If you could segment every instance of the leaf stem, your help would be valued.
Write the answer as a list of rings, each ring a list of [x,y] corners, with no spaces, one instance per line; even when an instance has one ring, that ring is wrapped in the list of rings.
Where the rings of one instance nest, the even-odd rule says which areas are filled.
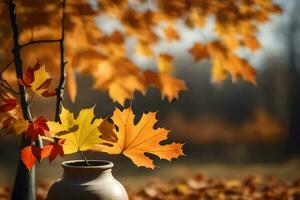
[[[90,165],[87,159],[84,155],[83,152],[79,151],[78,151],[81,156],[85,162],[86,166],[90,166]]]

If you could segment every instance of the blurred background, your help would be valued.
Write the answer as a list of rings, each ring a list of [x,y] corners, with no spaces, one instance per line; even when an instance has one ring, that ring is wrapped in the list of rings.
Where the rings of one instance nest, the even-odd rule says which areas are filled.
[[[300,78],[299,74],[300,52],[300,19],[298,13],[300,2],[296,0],[275,0],[284,10],[281,14],[272,16],[270,21],[259,27],[258,38],[263,47],[253,54],[242,50],[238,53],[243,57],[249,59],[251,64],[258,70],[257,86],[249,84],[244,81],[233,83],[228,79],[220,87],[211,83],[210,62],[206,61],[195,64],[186,50],[196,40],[196,36],[199,32],[186,29],[178,23],[177,28],[183,39],[168,46],[162,42],[156,48],[171,54],[175,57],[176,75],[186,81],[189,91],[181,93],[179,100],[169,103],[165,100],[161,100],[159,91],[155,89],[150,89],[145,96],[137,93],[134,100],[125,104],[132,104],[133,110],[140,116],[142,112],[159,111],[158,117],[160,121],[159,126],[172,130],[170,135],[172,139],[185,143],[184,150],[186,155],[169,163],[168,161],[160,161],[156,158],[156,165],[161,166],[154,171],[143,168],[137,168],[126,158],[122,156],[108,156],[104,154],[87,153],[86,156],[90,159],[105,159],[112,160],[115,164],[114,174],[126,185],[145,182],[151,177],[159,176],[166,179],[190,173],[203,172],[209,176],[215,177],[219,176],[233,178],[253,174],[275,175],[283,179],[293,178],[300,175]],[[78,75],[78,95],[75,104],[66,99],[63,104],[76,113],[84,107],[90,107],[96,104],[96,115],[102,117],[112,114],[115,105],[106,93],[102,93],[91,89],[92,81],[88,76]],[[0,184],[12,184],[14,178],[17,161],[19,138],[0,134]],[[61,175],[60,158],[49,166],[47,160],[37,166],[38,178],[52,181],[56,179]],[[47,113],[46,117],[53,118],[54,101],[49,100],[41,102],[39,98],[34,98],[33,114]],[[155,65],[152,61],[138,57],[129,51],[128,56],[141,66],[152,69]],[[105,31],[109,33],[118,28],[118,24],[99,17],[98,23],[101,27],[105,27]],[[202,33],[207,38],[213,37],[213,33],[205,29]],[[127,48],[131,49],[131,41],[126,41]],[[71,159],[75,157],[65,156],[65,160]]]

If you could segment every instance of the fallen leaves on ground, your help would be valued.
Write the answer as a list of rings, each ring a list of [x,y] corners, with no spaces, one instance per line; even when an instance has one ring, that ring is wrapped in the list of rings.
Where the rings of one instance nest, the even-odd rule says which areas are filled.
[[[146,186],[142,187],[138,187],[136,191],[133,191],[127,188],[129,194],[130,200],[208,200],[233,200],[237,199],[248,200],[266,200],[264,199],[273,200],[300,200],[300,177],[293,180],[283,181],[271,176],[266,177],[256,176],[249,176],[245,178],[235,179],[207,178],[200,173],[191,177],[174,179],[167,181],[162,181],[159,179],[154,179],[148,182]],[[37,200],[45,200],[47,195],[48,190],[51,186],[51,182],[44,180],[39,180],[37,187]],[[0,200],[7,200],[10,198],[11,188],[0,185]]]
[[[250,200],[270,200],[283,199],[300,200],[300,178],[293,181],[283,181],[279,180],[274,177],[270,177],[250,176],[243,179],[238,179],[228,180],[216,178],[207,178],[201,174],[196,175],[188,178],[176,179],[165,182],[158,179],[154,180],[136,192],[130,192],[130,200],[195,200],[233,200],[237,199]]]

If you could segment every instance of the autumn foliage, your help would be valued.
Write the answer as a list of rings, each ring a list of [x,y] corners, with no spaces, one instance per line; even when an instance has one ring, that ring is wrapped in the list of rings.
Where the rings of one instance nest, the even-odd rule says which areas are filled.
[[[62,107],[58,120],[54,121],[48,120],[41,116],[26,121],[20,111],[21,107],[17,94],[12,94],[17,85],[42,97],[53,97],[62,89],[55,86],[57,81],[65,78],[57,76],[62,66],[66,66],[67,91],[71,100],[75,101],[77,93],[76,75],[81,74],[89,75],[93,80],[93,88],[108,93],[112,100],[124,106],[126,100],[132,100],[136,91],[145,95],[149,87],[159,88],[162,97],[170,101],[179,98],[179,92],[187,90],[186,83],[175,76],[174,56],[164,52],[160,52],[155,49],[161,41],[172,43],[181,40],[181,31],[176,27],[178,23],[191,29],[200,30],[210,22],[214,24],[212,31],[216,37],[208,40],[199,35],[199,40],[187,50],[196,62],[206,59],[211,61],[212,81],[219,84],[229,77],[235,82],[239,78],[256,85],[255,70],[248,61],[237,54],[237,49],[244,48],[254,52],[261,46],[256,37],[258,25],[269,20],[272,14],[280,12],[280,8],[269,0],[212,0],[208,1],[198,0],[161,0],[151,1],[139,0],[134,3],[124,0],[102,0],[92,4],[88,0],[66,1],[66,5],[62,8],[61,1],[16,0],[16,13],[19,30],[20,51],[23,62],[23,78],[18,80],[12,74],[16,73],[11,66],[16,64],[11,51],[13,44],[9,12],[6,3],[0,4],[0,33],[1,51],[0,64],[8,64],[1,73],[1,85],[10,92],[1,91],[2,99],[0,107],[2,127],[17,135],[23,135],[36,143],[44,140],[45,146],[29,145],[21,151],[21,157],[27,168],[31,169],[36,162],[46,158],[51,162],[58,156],[91,150],[113,154],[123,154],[132,160],[135,165],[153,169],[155,166],[152,159],[144,154],[149,153],[163,159],[169,160],[184,155],[182,148],[183,144],[178,143],[160,144],[161,141],[167,140],[169,131],[163,128],[153,128],[157,121],[155,112],[146,113],[134,124],[135,115],[131,107],[120,109],[116,108],[112,115],[104,119],[98,118],[94,115],[94,108],[81,109],[77,117],[70,111]],[[155,69],[144,69],[129,58],[133,54],[147,58],[156,62]],[[117,28],[108,33],[97,20],[102,17],[119,22]],[[134,51],[132,52],[126,45],[129,40],[133,40]],[[61,63],[61,58],[65,58],[66,62]],[[60,14],[63,8],[66,15]],[[63,46],[64,51],[60,51]]]
[[[179,92],[188,89],[183,81],[174,77],[173,56],[165,52],[158,52],[155,47],[164,41],[170,44],[181,40],[181,34],[178,23],[194,30],[200,30],[210,23],[214,23],[212,31],[215,35],[214,39],[207,39],[199,33],[199,40],[186,50],[194,57],[194,61],[198,62],[204,59],[210,59],[212,64],[212,80],[216,83],[222,83],[229,75],[234,82],[240,77],[248,82],[255,84],[255,70],[247,61],[235,53],[239,48],[245,48],[253,52],[260,48],[260,43],[256,37],[258,31],[257,26],[268,21],[272,14],[280,12],[282,10],[270,0],[244,0],[240,1],[232,0],[228,1],[218,0],[205,1],[201,0],[162,0],[150,1],[142,0],[133,2],[124,0],[111,1],[107,0],[96,1],[94,6],[87,0],[66,1],[65,40],[65,51],[67,63],[67,77],[68,93],[73,101],[76,96],[76,74],[87,74],[93,78],[93,88],[103,91],[107,91],[112,100],[123,105],[126,99],[132,99],[135,91],[145,94],[149,86],[157,87],[162,92],[162,97],[171,100],[177,98]],[[61,25],[61,4],[59,0],[45,2],[37,0],[16,0],[18,21],[20,32],[20,42],[23,46],[22,55],[24,66],[34,66],[37,60],[44,64],[51,74],[57,74],[60,68],[59,59],[59,45],[57,41],[60,37]],[[0,58],[1,63],[5,64],[12,60],[11,48],[12,42],[9,23],[2,23],[9,20],[8,10],[5,4],[0,4],[0,16],[3,20],[0,24],[0,41],[2,45],[1,51],[4,56]],[[127,56],[134,54],[156,61],[156,70],[144,70]],[[109,22],[117,21],[119,24],[114,31],[107,32],[96,20],[105,18]],[[126,44],[132,38],[135,52],[128,48]],[[28,45],[32,41],[49,40],[53,42],[36,43]],[[39,89],[34,85],[32,89]],[[10,76],[8,72],[5,77]]]

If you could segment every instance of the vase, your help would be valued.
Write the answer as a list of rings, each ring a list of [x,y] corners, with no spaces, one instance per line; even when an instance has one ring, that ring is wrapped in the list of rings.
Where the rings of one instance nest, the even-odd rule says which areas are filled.
[[[110,200],[128,200],[128,196],[126,191],[120,182],[115,179],[112,174],[113,163],[108,161],[100,160],[92,160],[88,161],[89,165],[90,166],[86,166],[85,161],[81,160],[75,160],[71,161],[66,161],[62,163],[63,170],[64,170],[62,178],[61,178],[52,185],[49,191],[47,196],[47,200]]]

